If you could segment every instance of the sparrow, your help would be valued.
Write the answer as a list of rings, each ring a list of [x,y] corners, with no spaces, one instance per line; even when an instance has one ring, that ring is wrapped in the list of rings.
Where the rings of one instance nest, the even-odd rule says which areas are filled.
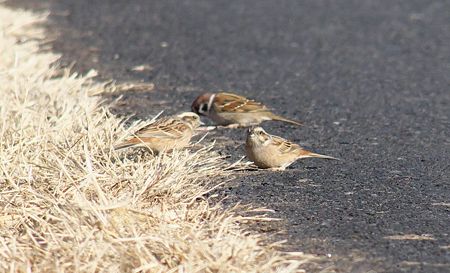
[[[239,127],[245,127],[257,125],[264,121],[269,120],[281,121],[297,125],[301,125],[299,122],[279,116],[271,112],[271,110],[261,103],[232,93],[219,92],[221,93],[206,93],[199,96],[193,102],[191,107],[192,111],[202,116],[205,116],[214,121],[217,125],[226,126],[234,128]]]
[[[268,134],[263,128],[258,127],[248,129],[248,131],[245,148],[247,157],[252,161],[260,168],[278,170],[283,170],[297,160],[303,158],[312,158],[310,157],[338,160],[336,158],[315,153],[305,150],[300,146],[280,137]]]
[[[163,152],[185,147],[189,144],[190,140],[194,134],[194,132],[201,124],[199,116],[197,114],[190,112],[185,112],[173,117],[168,117],[160,119],[144,127],[133,134],[133,137],[113,147],[117,150],[132,147],[142,146],[147,147],[153,152],[157,154]]]

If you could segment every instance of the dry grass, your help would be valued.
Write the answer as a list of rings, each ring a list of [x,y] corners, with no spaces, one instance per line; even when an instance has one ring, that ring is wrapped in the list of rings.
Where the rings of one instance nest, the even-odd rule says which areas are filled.
[[[38,52],[39,43],[45,38],[43,31],[35,24],[46,16],[20,11],[13,11],[0,6],[0,203],[0,271],[5,272],[286,272],[295,272],[304,260],[297,255],[277,252],[273,246],[264,243],[264,237],[246,231],[242,226],[244,222],[264,219],[264,214],[251,219],[240,216],[234,212],[245,208],[238,206],[232,209],[226,209],[204,196],[216,186],[213,178],[225,174],[226,163],[208,147],[195,152],[185,151],[153,158],[147,153],[122,155],[111,149],[115,141],[127,133],[122,121],[110,114],[97,97],[88,96],[102,90],[105,86],[66,71],[62,73],[52,63],[59,58],[56,54]]]

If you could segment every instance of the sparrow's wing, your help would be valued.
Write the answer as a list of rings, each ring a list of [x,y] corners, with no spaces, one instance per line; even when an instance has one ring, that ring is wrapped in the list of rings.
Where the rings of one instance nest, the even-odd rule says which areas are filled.
[[[186,130],[190,130],[188,126],[182,122],[176,119],[170,118],[165,118],[148,125],[136,132],[135,135],[139,138],[159,138],[174,139],[178,139],[183,137]]]
[[[214,105],[216,111],[221,112],[233,112],[237,113],[252,112],[265,112],[269,110],[266,106],[259,102],[245,98],[245,97],[230,93],[218,93],[215,98]]]
[[[291,142],[283,138],[276,136],[272,136],[272,143],[277,146],[278,146],[281,153],[285,154],[290,153],[297,152],[302,149],[299,145]]]

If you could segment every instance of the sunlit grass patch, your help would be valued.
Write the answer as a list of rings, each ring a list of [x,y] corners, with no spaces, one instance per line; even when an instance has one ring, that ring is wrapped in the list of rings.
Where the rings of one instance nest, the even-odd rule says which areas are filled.
[[[275,245],[266,244],[264,236],[246,231],[242,225],[245,221],[265,220],[265,215],[246,218],[235,212],[250,209],[241,205],[225,210],[218,202],[206,197],[219,183],[217,177],[227,175],[228,163],[209,146],[193,151],[189,149],[155,157],[148,153],[116,152],[112,148],[116,140],[142,123],[134,123],[132,128],[125,128],[123,121],[111,114],[100,98],[91,95],[100,93],[105,85],[66,71],[61,71],[53,63],[59,59],[56,54],[39,52],[39,45],[45,38],[43,30],[35,26],[46,17],[22,11],[13,11],[0,6],[0,167],[0,270],[11,272],[198,272],[293,272],[303,261],[299,255],[277,252]]]

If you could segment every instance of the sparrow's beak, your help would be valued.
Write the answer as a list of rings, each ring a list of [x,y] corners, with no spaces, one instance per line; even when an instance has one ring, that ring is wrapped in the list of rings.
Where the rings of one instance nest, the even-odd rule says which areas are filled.
[[[200,125],[205,125],[205,123],[200,120],[199,124],[200,122]]]

